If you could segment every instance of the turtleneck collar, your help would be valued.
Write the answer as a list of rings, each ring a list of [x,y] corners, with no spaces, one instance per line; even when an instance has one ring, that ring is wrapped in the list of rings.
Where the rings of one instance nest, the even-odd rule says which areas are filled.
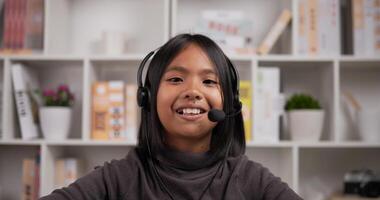
[[[198,153],[188,152],[179,151],[168,147],[164,147],[157,155],[157,159],[160,163],[161,164],[167,165],[174,168],[182,170],[196,170],[206,168],[210,166],[215,163],[219,159],[214,159],[212,155],[209,151],[205,152]]]

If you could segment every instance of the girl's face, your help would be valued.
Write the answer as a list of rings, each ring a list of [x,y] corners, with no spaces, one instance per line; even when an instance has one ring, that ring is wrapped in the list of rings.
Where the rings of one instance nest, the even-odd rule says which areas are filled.
[[[215,68],[205,52],[196,45],[191,44],[178,54],[169,65],[161,78],[157,96],[157,110],[159,118],[165,130],[165,143],[170,146],[178,150],[196,152],[208,151],[210,142],[212,129],[217,125],[208,119],[208,111],[213,108],[218,109],[223,109],[222,95],[217,74]]]

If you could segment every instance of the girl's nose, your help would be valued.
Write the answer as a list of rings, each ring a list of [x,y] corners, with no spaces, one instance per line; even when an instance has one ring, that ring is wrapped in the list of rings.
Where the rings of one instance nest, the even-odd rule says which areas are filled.
[[[185,91],[184,95],[185,99],[186,99],[193,101],[198,101],[202,99],[202,95],[201,94],[198,90],[194,89],[190,89],[186,91]]]
[[[188,82],[188,86],[182,95],[183,95],[184,98],[193,101],[198,100],[198,101],[202,99],[203,97],[203,96],[199,89],[199,85],[197,85],[197,81],[193,80],[195,81]]]

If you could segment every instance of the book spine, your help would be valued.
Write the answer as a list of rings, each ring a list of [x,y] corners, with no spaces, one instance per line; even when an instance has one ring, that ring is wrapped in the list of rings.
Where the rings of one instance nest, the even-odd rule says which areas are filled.
[[[353,53],[353,23],[352,18],[353,20],[352,13],[352,0],[344,0],[342,1],[341,10],[341,37],[341,43],[342,53],[348,55],[352,55]]]
[[[285,9],[285,11],[284,9],[274,25],[272,27],[268,34],[265,38],[263,42],[260,46],[258,50],[258,53],[264,55],[269,53],[269,52],[272,48],[274,44],[278,39],[280,35],[285,29],[288,24],[289,24],[291,17],[291,13],[289,10]]]
[[[375,3],[375,1],[373,0],[364,0],[364,37],[363,44],[364,42],[366,52],[364,53],[367,55],[373,55],[375,51],[375,41],[374,36],[375,38],[374,23]]]
[[[6,0],[5,3],[5,16],[4,27],[3,46],[4,50],[8,51],[12,49],[13,37],[14,33],[13,29],[15,22],[14,24],[15,1],[11,0]]]
[[[109,107],[108,88],[108,86],[107,82],[97,82],[93,84],[92,91],[92,125],[91,138],[97,140],[108,140],[108,127],[109,115],[108,111]]]
[[[32,50],[42,50],[43,48],[43,38],[44,16],[44,0],[28,0],[27,6],[25,30],[25,35],[24,33],[25,39],[25,46],[24,44],[25,49]]]
[[[126,117],[125,119],[126,123],[126,130],[127,140],[131,142],[137,142],[137,134],[138,128],[137,130],[138,122],[137,118],[138,113],[137,98],[137,85],[135,84],[126,84],[126,103],[125,101]]]
[[[108,84],[108,94],[110,107],[108,112],[110,117],[108,122],[109,131],[108,129],[109,138],[115,140],[126,139],[125,134],[125,112],[124,105],[125,101],[124,96],[125,98],[124,91],[125,91],[124,86],[124,82],[122,81],[109,81]]]
[[[252,85],[250,81],[240,81],[240,100],[242,104],[242,111],[243,119],[245,134],[246,142],[248,142],[252,141]]]
[[[307,14],[306,16],[307,1],[305,0],[299,0],[298,8],[299,14],[298,19],[299,17],[298,42],[298,53],[302,55],[308,54],[308,50],[307,33],[308,32],[307,25]]]
[[[375,48],[375,53],[376,55],[380,55],[380,0],[375,0],[375,25],[374,30]]]
[[[318,15],[319,11],[318,6],[318,0],[308,0],[308,7],[307,11],[308,19],[309,20],[308,23],[309,27],[308,28],[308,50],[309,54],[314,55],[318,54],[320,52],[319,48],[318,33]]]
[[[22,191],[22,200],[33,200],[34,198],[33,190],[34,191],[35,191],[34,187],[35,171],[35,160],[33,159],[24,159],[23,162],[22,181],[23,188]]]
[[[339,32],[338,21],[338,15],[339,11],[338,0],[319,0],[318,16],[318,33],[319,37],[318,39],[319,43],[320,51],[319,55],[337,55],[340,53],[339,40],[338,36]]]
[[[65,174],[64,159],[57,159],[55,162],[55,167],[54,186],[56,188],[60,188],[65,186]]]
[[[40,193],[40,168],[41,164],[40,159],[41,161],[40,156],[40,151],[37,156],[35,158],[35,170],[34,185],[34,189],[33,194],[34,194],[33,198],[36,200],[39,199]]]
[[[353,16],[352,14],[353,20],[353,45],[354,55],[363,55],[365,51],[364,40],[364,0],[352,0],[352,10]]]

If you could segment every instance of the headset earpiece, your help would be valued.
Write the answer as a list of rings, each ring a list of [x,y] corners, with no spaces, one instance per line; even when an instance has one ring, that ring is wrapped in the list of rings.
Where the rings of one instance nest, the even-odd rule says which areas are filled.
[[[142,77],[143,75],[143,71],[146,64],[146,63],[149,59],[155,52],[156,51],[152,51],[143,59],[139,67],[137,75],[138,88],[137,95],[137,102],[140,107],[145,109],[149,110],[150,94],[149,89],[143,85]]]
[[[149,108],[150,96],[149,90],[145,87],[139,87],[137,93],[137,102],[140,107],[148,109]]]

